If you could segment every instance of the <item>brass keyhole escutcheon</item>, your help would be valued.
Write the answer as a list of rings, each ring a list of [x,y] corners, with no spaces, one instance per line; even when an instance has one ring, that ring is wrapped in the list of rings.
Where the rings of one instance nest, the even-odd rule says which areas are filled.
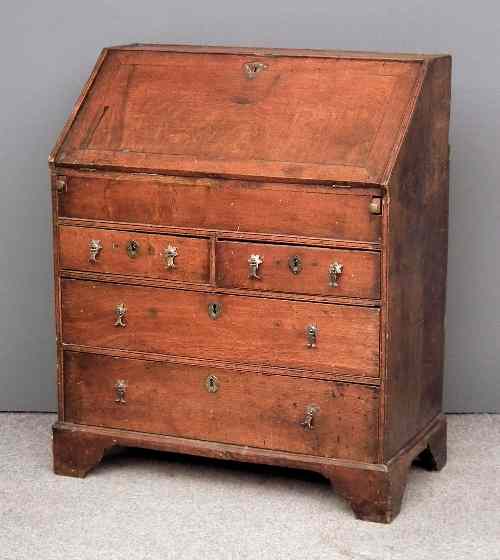
[[[214,375],[209,375],[206,380],[205,384],[208,392],[210,393],[214,393],[218,391],[219,387],[219,383],[218,378]]]
[[[127,244],[126,250],[129,257],[133,259],[137,257],[139,252],[139,244],[138,242],[134,240],[130,240]]]
[[[299,274],[301,272],[302,268],[302,262],[300,257],[296,255],[290,257],[288,263],[290,271],[295,275]]]
[[[210,318],[214,320],[218,318],[221,314],[222,310],[222,303],[212,302],[208,304],[208,313]]]

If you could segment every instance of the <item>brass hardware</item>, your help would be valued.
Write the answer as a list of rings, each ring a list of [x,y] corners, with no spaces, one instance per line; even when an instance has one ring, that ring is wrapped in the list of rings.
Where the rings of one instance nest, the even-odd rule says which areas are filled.
[[[331,287],[338,287],[338,282],[343,272],[343,266],[341,263],[335,262],[331,264],[330,263],[328,273],[329,271],[329,282]]]
[[[308,341],[307,346],[309,348],[316,348],[317,344],[317,340],[318,328],[314,325],[308,325],[306,331]]]
[[[302,262],[300,257],[296,255],[289,257],[288,264],[289,268],[291,272],[295,275],[299,274],[302,270]]]
[[[306,410],[306,414],[303,421],[299,424],[304,427],[305,430],[309,430],[313,429],[314,425],[314,416],[319,412],[319,408],[318,407],[314,405],[309,405]]]
[[[121,303],[115,309],[116,316],[116,320],[114,324],[114,326],[121,327],[126,327],[127,324],[125,320],[125,316],[127,312],[127,307],[126,309],[125,304]]]
[[[258,270],[259,266],[263,263],[263,258],[258,255],[251,255],[248,260],[249,268],[249,278],[254,279],[256,279],[260,280],[261,278],[258,274]]]
[[[137,241],[133,240],[129,240],[127,244],[126,249],[128,256],[132,259],[136,258],[138,256],[139,250],[139,244]]]
[[[209,375],[206,380],[205,385],[209,393],[216,393],[219,389],[220,384],[217,377],[214,375]]]
[[[373,197],[369,205],[369,210],[371,214],[377,215],[381,214],[382,210],[382,199],[378,197]]]
[[[126,390],[128,386],[127,382],[124,380],[117,380],[116,384],[114,386],[116,394],[115,403],[126,404],[125,396]]]
[[[164,251],[165,265],[166,269],[176,268],[176,265],[174,260],[178,255],[177,248],[173,246],[169,245],[168,246]]]
[[[56,179],[55,184],[56,190],[58,193],[62,193],[66,192],[67,188],[67,181],[66,177],[60,176],[59,175]]]
[[[89,262],[94,264],[96,261],[98,255],[102,249],[102,245],[100,240],[98,240],[92,239],[89,243]]]
[[[268,68],[267,64],[266,64],[259,62],[249,62],[244,64],[244,70],[248,79],[253,79],[256,77],[258,73]]]
[[[209,317],[214,320],[218,318],[221,314],[222,310],[222,303],[219,303],[213,302],[208,304],[208,309]]]

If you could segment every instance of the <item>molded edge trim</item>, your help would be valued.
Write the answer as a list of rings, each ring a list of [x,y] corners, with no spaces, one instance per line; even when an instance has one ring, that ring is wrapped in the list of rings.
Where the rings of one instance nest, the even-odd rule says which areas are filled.
[[[110,438],[110,446],[137,447],[211,458],[294,468],[315,471],[323,475],[327,467],[345,467],[359,470],[389,472],[391,466],[399,461],[403,455],[413,460],[425,447],[431,435],[441,428],[442,423],[447,421],[444,415],[439,415],[417,437],[386,463],[378,464],[315,456],[229,444],[183,438],[164,435],[160,435],[116,429],[81,425],[57,421],[53,426],[53,431],[61,431],[82,432],[93,435]]]

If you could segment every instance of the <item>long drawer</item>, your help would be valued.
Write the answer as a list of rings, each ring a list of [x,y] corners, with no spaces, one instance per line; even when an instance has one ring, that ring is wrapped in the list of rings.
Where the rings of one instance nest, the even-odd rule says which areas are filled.
[[[300,189],[291,189],[284,186],[270,186],[254,184],[250,186],[229,181],[202,183],[194,181],[189,185],[141,179],[122,180],[72,176],[67,178],[66,190],[59,198],[58,215],[63,217],[193,228],[200,228],[230,231],[283,234],[336,239],[379,242],[381,235],[381,216],[370,213],[371,195],[332,192],[304,186]]]
[[[372,251],[346,250],[290,245],[232,241],[219,241],[216,248],[216,257],[217,285],[223,287],[234,287],[250,289],[305,294],[317,294],[344,297],[375,299],[380,298],[380,254]]]
[[[257,297],[213,294],[179,289],[152,288],[110,283],[62,279],[62,308],[63,342],[69,344],[109,348],[255,364],[271,364],[275,366],[351,375],[375,377],[379,375],[379,310],[375,308],[281,300]]]
[[[132,359],[120,358],[77,352],[64,352],[64,370],[65,420],[75,423],[170,435],[322,456],[365,461],[375,461],[377,448],[377,419],[379,397],[377,387],[274,375],[266,376],[261,374]]]
[[[60,267],[65,269],[156,278],[194,283],[208,283],[210,272],[209,239],[167,235],[160,235],[82,227],[62,226],[59,229],[60,251]]]

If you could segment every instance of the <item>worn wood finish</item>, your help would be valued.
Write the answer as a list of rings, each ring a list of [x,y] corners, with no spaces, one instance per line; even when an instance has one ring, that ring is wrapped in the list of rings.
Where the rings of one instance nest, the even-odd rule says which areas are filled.
[[[151,288],[88,281],[62,280],[63,343],[215,359],[222,358],[229,361],[259,364],[273,364],[278,366],[373,377],[379,375],[379,309],[237,296],[220,295],[178,290]],[[122,303],[126,306],[126,327],[115,326],[115,308]],[[306,328],[312,324],[318,328],[317,346],[309,349]],[[221,316],[214,320],[208,314],[210,303],[222,304]]]
[[[60,268],[97,273],[118,274],[162,279],[172,281],[209,284],[210,280],[210,247],[208,239],[166,235],[143,234],[136,232],[126,232],[93,228],[63,226],[59,228],[60,248]],[[177,255],[174,260],[174,267],[167,267],[165,252],[170,247],[175,247]],[[90,257],[89,245],[92,240],[98,241],[101,247],[93,261]],[[127,250],[130,242],[137,243],[137,250],[130,256]]]
[[[219,294],[240,295],[267,298],[313,302],[320,303],[339,303],[343,305],[350,305],[366,307],[375,307],[380,308],[380,300],[370,300],[359,298],[343,297],[339,297],[328,295],[313,295],[293,293],[270,292],[261,290],[253,290],[242,288],[224,288],[215,286],[215,278],[211,278],[211,284],[197,284],[152,278],[127,276],[114,274],[98,273],[86,271],[78,271],[65,269],[61,271],[61,275],[67,278],[101,281],[106,281],[121,284],[147,286],[165,288],[176,288],[214,294]],[[215,266],[211,268],[215,271]]]
[[[442,394],[444,351],[444,334],[448,215],[448,172],[449,152],[447,143],[450,106],[450,81],[451,59],[446,57],[431,62],[423,86],[423,91],[416,104],[415,113],[391,179],[391,195],[388,220],[387,245],[387,370],[387,418],[385,424],[384,455],[388,460],[431,419],[442,410]]]
[[[313,470],[327,477],[360,519],[389,523],[399,512],[411,462],[439,471],[446,463],[446,422],[441,413],[448,189],[448,141],[451,58],[446,56],[157,45],[131,45],[104,50],[49,158],[53,194],[55,294],[58,341],[59,420],[54,427],[54,471],[59,474],[82,477],[116,444]],[[165,240],[176,240],[178,269],[166,271],[159,259]],[[104,246],[95,264],[88,263],[88,235],[99,232]],[[148,250],[131,260],[122,247],[133,237]],[[333,261],[344,265],[336,286],[329,286],[328,267]],[[250,279],[248,258],[260,254],[259,279]],[[289,256],[300,256],[302,269],[296,276],[288,269]],[[115,326],[117,305],[126,306],[125,326]],[[126,381],[124,402],[115,402],[117,380]],[[210,374],[218,377],[218,390],[210,393],[204,384]],[[219,318],[209,319],[209,304],[223,304]]]
[[[194,228],[300,235],[364,241],[379,241],[381,234],[381,218],[368,212],[373,195],[354,195],[344,192],[318,192],[290,190],[283,186],[271,186],[252,184],[247,186],[233,182],[196,183],[192,185],[169,184],[162,181],[99,179],[71,176],[68,180],[67,190],[64,197],[60,197],[59,215],[65,217],[122,222],[155,224]]]
[[[413,460],[417,459],[417,464],[422,464],[420,458],[428,453],[432,460],[430,442],[439,442],[439,447],[444,448],[446,444],[446,423],[444,417],[437,417],[426,429],[387,464],[366,463],[336,458],[329,458],[228,444],[89,426],[83,426],[65,422],[55,423],[53,430],[54,454],[54,469],[56,473],[68,476],[83,477],[100,462],[105,451],[115,446],[141,447],[214,458],[289,467],[319,472],[330,480],[334,490],[348,502],[359,519],[389,524],[399,513],[410,467]],[[431,470],[437,469],[431,465]]]
[[[177,436],[329,457],[336,457],[370,462],[376,459],[377,447],[378,388],[353,384],[301,379],[279,375],[270,376],[252,373],[132,359],[121,359],[78,352],[65,352],[65,384],[66,422]],[[126,382],[125,403],[117,403],[115,385],[119,379]],[[310,405],[316,408],[311,429],[306,429],[302,424]],[[217,392],[209,392],[206,383],[210,375],[216,375]]]
[[[401,126],[420,68],[419,62],[314,58],[304,59],[282,56],[259,56],[179,53],[114,50],[109,52],[88,96],[56,158],[57,164],[141,168],[145,163],[155,170],[212,173],[288,179],[344,180],[376,183],[384,170],[384,166]],[[248,73],[245,64],[261,63],[261,71]],[[157,94],[169,90],[168,97]]]
[[[253,372],[265,375],[282,375],[305,378],[344,382],[377,386],[381,385],[380,377],[362,377],[346,374],[334,374],[313,370],[285,368],[274,365],[229,362],[220,359],[212,360],[205,357],[197,358],[182,356],[176,356],[145,352],[141,352],[111,348],[93,347],[75,344],[63,344],[63,351],[72,351],[128,358],[134,358],[162,362],[176,363],[191,366],[206,366],[212,369],[218,369],[246,372]]]
[[[218,241],[216,248],[216,281],[218,286],[227,287],[236,287],[249,289],[307,294],[321,294],[339,297],[349,297],[371,299],[380,299],[380,258],[378,252],[335,250],[301,246],[225,241]],[[253,255],[258,255],[263,262],[258,268],[258,279],[249,275],[249,258]],[[343,270],[336,281],[337,285],[333,287],[328,268],[335,263],[342,264]],[[293,273],[294,258],[298,258],[300,263],[299,272]]]

